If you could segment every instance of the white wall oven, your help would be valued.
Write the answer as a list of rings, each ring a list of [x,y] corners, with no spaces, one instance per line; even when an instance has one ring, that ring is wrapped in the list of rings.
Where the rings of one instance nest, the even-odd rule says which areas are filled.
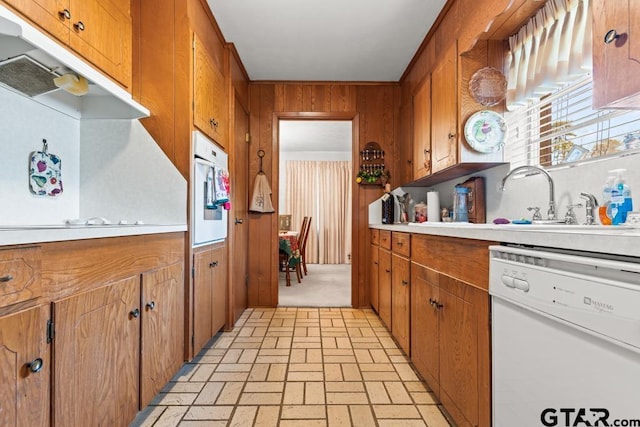
[[[228,156],[221,148],[199,131],[193,131],[192,137],[194,158],[193,163],[192,206],[192,246],[195,247],[222,241],[227,237],[229,200],[228,173]]]

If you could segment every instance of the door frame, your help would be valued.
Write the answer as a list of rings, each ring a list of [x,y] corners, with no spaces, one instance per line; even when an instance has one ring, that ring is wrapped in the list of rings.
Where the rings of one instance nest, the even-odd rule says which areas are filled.
[[[283,120],[292,121],[296,120],[317,121],[329,120],[340,121],[352,121],[352,165],[356,165],[359,148],[359,113],[355,112],[273,112],[272,139],[273,143],[272,152],[272,171],[279,171],[273,175],[272,195],[276,212],[279,212],[279,179],[280,161],[279,122]],[[353,175],[351,180],[352,190],[352,215],[351,222],[352,226],[351,271],[351,305],[354,309],[359,307],[359,261],[358,240],[359,236],[358,223],[358,217],[355,213],[359,203],[360,195]],[[278,301],[278,269],[272,269],[271,276],[271,287],[272,301]],[[278,221],[271,221],[271,242],[276,242],[278,234]],[[272,244],[272,265],[278,265],[278,248],[276,244]]]

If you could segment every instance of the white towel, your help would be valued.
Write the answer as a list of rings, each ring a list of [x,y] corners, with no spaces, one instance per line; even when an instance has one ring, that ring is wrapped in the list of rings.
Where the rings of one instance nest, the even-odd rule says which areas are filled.
[[[266,175],[260,171],[256,177],[254,183],[254,189],[250,207],[249,210],[254,212],[269,213],[275,211],[271,201],[271,190]]]

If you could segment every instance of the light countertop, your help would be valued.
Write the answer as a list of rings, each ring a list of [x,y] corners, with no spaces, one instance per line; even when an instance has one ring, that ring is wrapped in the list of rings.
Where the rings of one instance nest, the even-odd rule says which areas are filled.
[[[126,236],[152,234],[179,232],[183,232],[187,230],[187,224],[156,225],[158,224],[132,225],[88,225],[78,226],[56,225],[0,226],[0,246],[11,245],[49,242]]]
[[[507,243],[563,249],[640,257],[640,229],[626,226],[592,226],[570,225],[522,225],[508,224],[504,225],[484,224],[424,222],[426,223],[392,224],[368,224],[372,228],[393,231],[493,241]]]

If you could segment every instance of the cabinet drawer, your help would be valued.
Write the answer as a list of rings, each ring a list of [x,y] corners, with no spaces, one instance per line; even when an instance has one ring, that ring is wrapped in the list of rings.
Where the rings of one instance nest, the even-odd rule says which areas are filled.
[[[394,232],[392,235],[392,250],[394,253],[408,257],[410,256],[410,234],[406,233],[402,233]]]
[[[42,293],[41,274],[41,252],[39,247],[31,247],[18,249],[0,250],[0,307],[3,307],[40,297]]]
[[[385,230],[380,230],[379,235],[379,243],[380,247],[391,250],[391,231]]]
[[[379,245],[380,239],[380,230],[376,229],[370,229],[371,235],[371,244],[375,245]]]

